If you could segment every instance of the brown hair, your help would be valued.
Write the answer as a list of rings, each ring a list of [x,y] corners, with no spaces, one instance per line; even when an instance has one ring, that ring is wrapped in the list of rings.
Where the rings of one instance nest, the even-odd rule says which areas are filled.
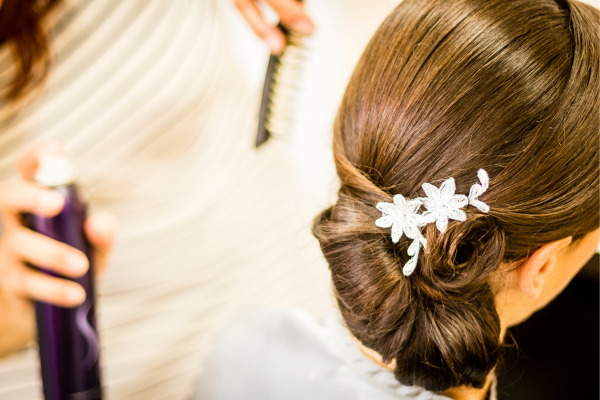
[[[17,65],[13,80],[7,95],[9,99],[16,99],[34,86],[42,82],[46,75],[50,64],[50,59],[48,53],[48,39],[41,22],[43,18],[59,0],[3,0],[0,7],[0,44],[11,44]]]
[[[577,239],[599,227],[599,142],[598,11],[592,7],[572,0],[404,0],[377,30],[356,67],[341,104],[334,127],[334,158],[341,183],[337,203],[317,216],[313,231],[329,264],[338,304],[349,329],[363,344],[381,354],[385,363],[395,360],[395,376],[402,384],[419,386],[438,392],[465,385],[480,388],[498,361],[501,327],[494,296],[509,265],[513,267],[542,245],[572,235]],[[408,261],[406,236],[397,244],[391,243],[390,230],[377,228],[374,221],[382,215],[374,206],[381,201],[391,202],[395,193],[411,198],[425,195],[420,186],[427,181],[438,186],[444,179],[455,177],[458,193],[466,194],[476,181],[479,167],[488,170],[491,187],[479,198],[491,207],[487,214],[468,206],[466,222],[452,221],[443,235],[431,224],[423,229],[428,242],[427,251],[421,252],[415,273],[407,277],[402,274],[402,266]]]

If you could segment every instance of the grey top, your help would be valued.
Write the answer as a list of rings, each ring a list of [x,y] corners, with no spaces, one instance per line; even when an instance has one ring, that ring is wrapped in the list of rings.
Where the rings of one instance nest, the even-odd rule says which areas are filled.
[[[363,354],[352,340],[348,330],[344,327],[339,312],[329,312],[319,323],[303,310],[278,308],[245,318],[228,329],[220,336],[212,353],[206,361],[205,370],[200,380],[195,400],[308,400],[356,400],[360,399],[371,400],[449,400],[448,397],[433,393],[418,387],[403,386],[396,380],[391,372],[381,367]],[[496,400],[495,380],[491,392],[491,400]]]

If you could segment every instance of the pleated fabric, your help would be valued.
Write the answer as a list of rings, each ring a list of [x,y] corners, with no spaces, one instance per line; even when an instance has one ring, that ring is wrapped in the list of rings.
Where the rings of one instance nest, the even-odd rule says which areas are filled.
[[[88,191],[92,208],[107,210],[119,217],[121,228],[107,273],[98,283],[98,315],[100,328],[102,372],[107,399],[173,400],[190,398],[205,355],[218,331],[226,322],[247,311],[269,305],[296,306],[316,315],[333,306],[328,271],[315,240],[310,236],[311,212],[288,158],[274,141],[257,152],[253,147],[260,93],[248,86],[228,44],[219,0],[68,0],[48,19],[53,38],[54,62],[45,90],[20,106],[0,104],[0,179],[15,175],[15,163],[24,148],[40,138],[54,138],[63,142],[80,175],[79,183]],[[32,347],[0,360],[0,400],[32,400],[42,398],[36,347]],[[6,87],[14,71],[10,51],[6,46],[0,49],[0,86]]]

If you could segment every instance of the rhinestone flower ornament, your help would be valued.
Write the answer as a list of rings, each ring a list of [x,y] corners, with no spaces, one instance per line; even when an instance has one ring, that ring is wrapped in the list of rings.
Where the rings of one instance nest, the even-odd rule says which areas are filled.
[[[410,275],[416,266],[420,246],[426,247],[426,240],[421,233],[420,228],[427,224],[422,215],[417,213],[422,204],[423,199],[419,198],[411,200],[407,200],[400,194],[394,196],[393,203],[379,202],[376,207],[384,216],[375,221],[376,226],[383,228],[387,228],[391,227],[392,242],[398,243],[404,233],[408,238],[413,239],[413,243],[409,246],[408,253],[412,258],[403,268],[404,275]]]
[[[375,207],[383,213],[383,217],[379,218],[376,222],[376,226],[383,228],[392,228],[391,234],[393,243],[398,243],[403,234],[412,239],[417,236],[421,225],[421,216],[417,213],[422,203],[420,198],[408,201],[400,194],[394,196],[393,203],[381,202]]]
[[[489,212],[489,206],[477,198],[489,188],[489,178],[486,170],[480,169],[477,174],[481,183],[472,185],[469,196],[455,194],[456,188],[454,178],[450,178],[443,182],[439,188],[426,182],[422,187],[427,196],[408,200],[399,194],[394,196],[393,203],[380,202],[375,206],[384,215],[375,221],[375,226],[382,228],[391,228],[392,243],[398,243],[403,235],[413,240],[406,253],[412,258],[403,266],[403,274],[408,277],[414,270],[417,264],[420,247],[426,248],[427,242],[420,229],[430,223],[435,223],[438,230],[443,233],[447,228],[449,219],[460,221],[465,221],[468,215],[461,209],[469,204],[485,213]],[[422,204],[426,210],[422,214],[418,212]]]
[[[455,194],[455,183],[453,178],[450,178],[443,182],[439,189],[433,185],[428,183],[423,184],[422,187],[427,195],[422,201],[427,211],[423,213],[423,217],[430,223],[435,222],[437,227],[440,232],[445,232],[448,224],[448,219],[452,219],[460,221],[465,221],[467,217],[465,212],[460,209],[468,204],[468,199],[465,195]]]

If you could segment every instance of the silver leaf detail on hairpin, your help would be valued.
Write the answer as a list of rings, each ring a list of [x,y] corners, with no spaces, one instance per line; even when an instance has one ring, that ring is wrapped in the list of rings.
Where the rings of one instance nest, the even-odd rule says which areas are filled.
[[[479,200],[478,197],[482,194],[488,189],[489,185],[489,178],[487,173],[484,169],[480,169],[477,174],[481,184],[475,184],[471,187],[468,198],[470,204],[485,213],[489,212],[489,206],[485,203]]]

